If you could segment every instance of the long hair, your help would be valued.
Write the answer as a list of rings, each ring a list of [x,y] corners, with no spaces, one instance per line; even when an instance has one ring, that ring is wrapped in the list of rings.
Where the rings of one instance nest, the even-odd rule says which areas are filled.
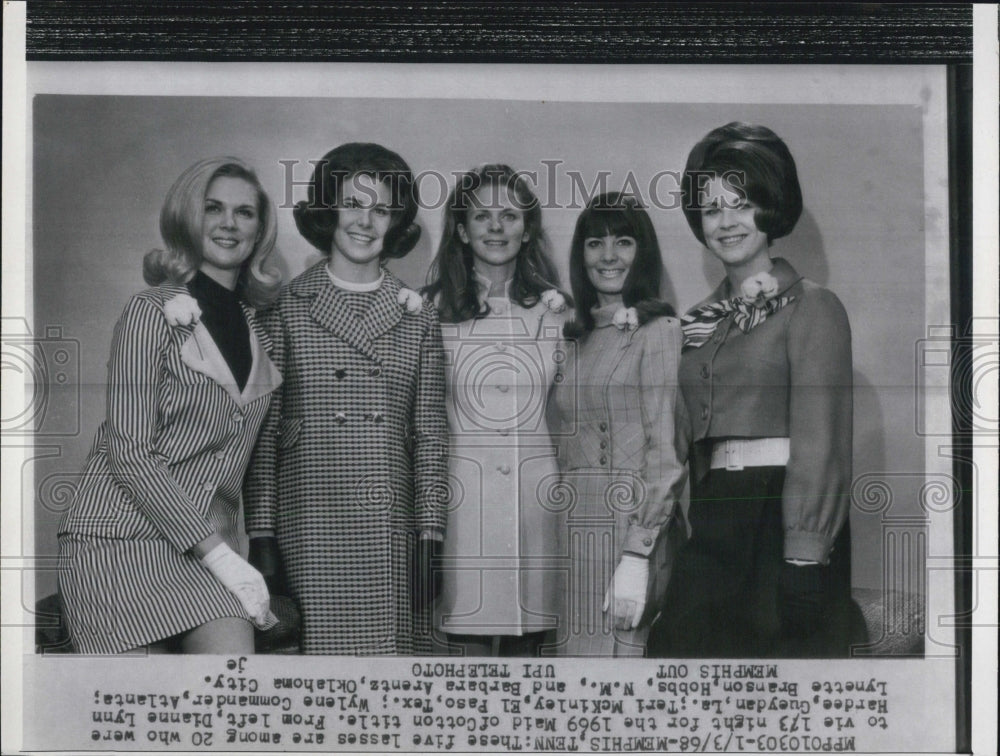
[[[636,197],[618,191],[595,196],[580,214],[576,224],[570,252],[570,279],[575,305],[575,319],[566,324],[564,331],[568,337],[580,337],[594,330],[595,323],[591,310],[599,304],[598,293],[587,274],[584,258],[584,247],[587,237],[630,236],[636,240],[636,253],[624,283],[622,291],[623,306],[636,308],[640,324],[660,315],[674,315],[674,309],[669,303],[660,299],[660,286],[664,273],[660,250],[654,227],[648,214]]]
[[[470,245],[462,241],[458,229],[460,224],[467,224],[467,213],[475,207],[474,193],[483,187],[505,187],[523,215],[527,240],[522,243],[516,257],[510,291],[510,298],[523,307],[534,307],[545,290],[559,287],[557,272],[549,257],[549,244],[541,223],[541,207],[524,176],[503,164],[487,164],[466,173],[459,177],[446,205],[444,230],[436,255],[429,269],[424,293],[437,304],[443,322],[458,322],[485,317],[489,311],[488,304],[481,302],[482,286],[474,276],[474,254]]]
[[[419,205],[418,191],[410,168],[400,155],[378,144],[372,143],[346,143],[335,148],[314,164],[314,172],[308,187],[308,200],[296,203],[293,213],[299,233],[326,257],[331,254],[334,233],[337,227],[338,215],[337,207],[342,197],[344,184],[359,175],[368,176],[389,188],[391,195],[391,225],[383,240],[381,258],[402,258],[414,248],[422,232],[415,221]]]
[[[701,212],[706,199],[703,181],[717,177],[722,178],[757,207],[754,217],[756,228],[767,235],[768,244],[790,233],[801,215],[803,203],[795,162],[785,142],[766,126],[739,122],[731,122],[710,132],[693,147],[689,155],[682,180],[683,212],[692,231],[701,243],[705,244]]]
[[[277,227],[275,206],[263,188],[253,169],[238,157],[215,157],[198,161],[183,172],[168,191],[160,215],[160,230],[164,249],[153,249],[143,257],[143,277],[147,284],[154,286],[168,281],[179,284],[186,283],[203,262],[202,229],[207,191],[213,179],[224,176],[242,179],[254,187],[257,197],[257,211],[261,226],[252,252],[241,268],[237,282],[237,292],[244,301],[255,307],[265,307],[276,298],[282,281],[280,270],[271,264],[270,259],[276,243]]]

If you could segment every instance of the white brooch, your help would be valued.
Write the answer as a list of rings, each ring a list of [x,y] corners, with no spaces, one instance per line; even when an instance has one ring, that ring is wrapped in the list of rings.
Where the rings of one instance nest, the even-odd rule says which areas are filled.
[[[765,272],[749,277],[741,283],[741,294],[744,301],[759,308],[763,307],[766,302],[776,296],[779,291],[779,285],[777,279],[769,273]]]
[[[556,289],[549,289],[542,293],[541,300],[550,311],[557,314],[566,310],[567,306],[565,297]]]
[[[614,315],[612,321],[615,326],[621,330],[633,330],[639,326],[637,310],[633,307],[625,308],[624,307],[617,310]]]
[[[417,292],[407,288],[400,288],[398,296],[398,303],[405,308],[408,313],[412,314],[416,314],[421,311],[423,304],[423,297]]]
[[[196,300],[185,292],[177,295],[164,305],[163,311],[169,325],[182,327],[192,325],[198,322],[202,314]]]

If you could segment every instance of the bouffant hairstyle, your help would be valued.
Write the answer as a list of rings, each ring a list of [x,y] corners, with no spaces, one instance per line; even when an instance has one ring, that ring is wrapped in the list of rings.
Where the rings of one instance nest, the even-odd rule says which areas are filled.
[[[347,143],[335,148],[314,164],[314,172],[308,186],[308,200],[298,202],[293,211],[298,230],[305,239],[327,257],[331,254],[334,233],[338,220],[338,207],[343,195],[342,189],[345,183],[357,176],[365,175],[390,188],[392,223],[383,241],[382,258],[402,258],[411,251],[419,240],[421,229],[415,223],[419,202],[417,189],[410,167],[398,154],[378,144],[370,143]]]
[[[549,257],[549,244],[542,228],[540,204],[524,176],[504,164],[487,164],[459,176],[446,204],[444,229],[437,253],[428,272],[428,284],[423,291],[427,297],[436,301],[441,319],[446,322],[462,322],[470,319],[485,317],[489,311],[489,305],[480,301],[482,284],[474,276],[474,254],[471,246],[461,239],[458,227],[467,225],[469,213],[479,207],[474,194],[483,187],[494,188],[504,187],[518,210],[522,211],[527,239],[521,245],[516,258],[510,289],[510,299],[525,307],[535,306],[544,291],[558,287],[557,272]]]
[[[682,180],[683,212],[692,231],[701,243],[705,243],[702,227],[702,207],[709,201],[704,186],[709,179],[719,177],[757,207],[754,217],[757,229],[766,234],[769,243],[790,233],[801,215],[803,203],[795,162],[786,144],[769,128],[754,124],[733,122],[713,130],[694,146],[689,155]]]
[[[599,304],[598,293],[588,276],[585,265],[584,248],[586,240],[591,237],[630,236],[636,240],[636,253],[622,290],[623,303],[627,307],[636,307],[640,325],[655,317],[675,314],[672,306],[660,298],[660,287],[664,272],[661,254],[654,227],[646,210],[635,196],[618,192],[597,195],[590,201],[577,220],[571,245],[569,265],[571,286],[575,304],[575,319],[566,325],[565,332],[567,336],[576,337],[592,331],[595,323],[591,310]]]
[[[203,262],[202,233],[206,194],[212,181],[219,177],[230,177],[242,179],[254,187],[257,197],[257,209],[260,225],[253,251],[241,268],[236,289],[242,299],[253,307],[265,307],[277,297],[282,280],[280,270],[270,264],[270,257],[275,248],[277,229],[275,206],[263,188],[253,169],[237,157],[216,157],[201,160],[186,169],[169,189],[160,213],[160,232],[165,248],[151,250],[143,259],[143,277],[147,284],[154,286],[167,282],[181,284],[190,279]]]

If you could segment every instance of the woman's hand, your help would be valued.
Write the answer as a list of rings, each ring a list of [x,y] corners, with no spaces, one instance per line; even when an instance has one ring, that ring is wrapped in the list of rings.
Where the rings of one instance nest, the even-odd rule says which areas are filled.
[[[643,615],[646,601],[649,575],[649,559],[626,553],[622,556],[606,594],[603,607],[605,613],[611,608],[615,628],[631,630],[637,627]]]
[[[805,638],[810,636],[822,627],[825,609],[829,602],[828,595],[829,567],[819,564],[797,564],[787,561],[783,561],[779,575],[779,613],[785,635],[795,638]]]
[[[248,558],[249,564],[261,573],[271,594],[283,595],[287,591],[277,538],[273,536],[258,536],[249,538],[249,553]]]
[[[440,563],[442,548],[442,541],[432,538],[419,538],[414,554],[415,562],[411,578],[412,608],[414,612],[420,612],[430,607],[440,592],[442,581],[442,575]]]
[[[220,543],[200,559],[202,564],[238,599],[259,629],[267,629],[277,624],[277,619],[270,610],[270,596],[263,576],[225,543]]]

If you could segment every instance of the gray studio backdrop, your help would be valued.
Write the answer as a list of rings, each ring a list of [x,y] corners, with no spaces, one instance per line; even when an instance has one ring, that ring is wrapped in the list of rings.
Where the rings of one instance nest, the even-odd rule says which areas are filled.
[[[855,398],[854,475],[861,480],[893,475],[892,517],[919,516],[926,447],[915,431],[914,347],[925,334],[925,222],[947,224],[947,208],[924,210],[922,111],[912,106],[564,103],[518,101],[86,96],[38,95],[33,102],[32,228],[33,333],[68,348],[68,378],[48,399],[47,433],[36,440],[34,490],[34,533],[25,533],[25,553],[46,557],[56,554],[56,526],[104,411],[106,366],[113,326],[130,294],[142,289],[141,258],[158,240],[158,212],[167,189],[183,169],[201,157],[231,153],[251,162],[279,207],[279,251],[289,278],[319,258],[296,231],[289,203],[303,198],[312,161],[343,141],[375,141],[397,150],[416,171],[443,173],[448,186],[427,172],[421,182],[426,200],[437,207],[421,211],[422,239],[414,251],[391,268],[413,287],[422,283],[440,234],[442,193],[453,181],[451,174],[485,162],[502,162],[536,174],[544,204],[543,221],[565,284],[569,242],[578,209],[572,208],[576,174],[576,205],[604,171],[609,189],[620,189],[631,172],[634,189],[645,195],[658,173],[651,211],[669,278],[663,293],[682,311],[704,297],[722,277],[722,270],[692,236],[679,209],[665,209],[678,186],[664,171],[681,171],[689,148],[711,128],[736,119],[767,124],[787,141],[798,163],[806,208],[796,230],[773,247],[803,274],[838,293],[853,325]],[[883,512],[874,513],[852,508],[855,586],[877,588],[883,586]],[[39,596],[55,589],[55,570],[40,570],[37,582]]]

